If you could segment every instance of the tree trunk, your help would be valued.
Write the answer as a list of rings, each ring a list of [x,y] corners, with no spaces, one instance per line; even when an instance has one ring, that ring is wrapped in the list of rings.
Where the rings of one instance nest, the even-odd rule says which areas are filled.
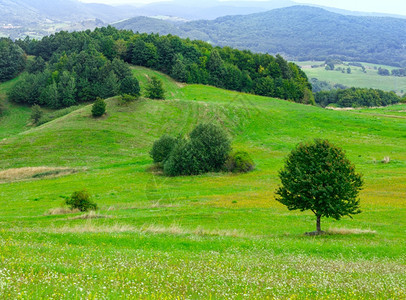
[[[317,216],[316,228],[317,226],[317,232],[320,233],[321,231],[321,223],[320,225],[321,216],[317,215],[316,218]]]

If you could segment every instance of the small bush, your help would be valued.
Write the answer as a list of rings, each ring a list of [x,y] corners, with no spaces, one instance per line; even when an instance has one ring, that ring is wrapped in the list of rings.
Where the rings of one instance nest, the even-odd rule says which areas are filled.
[[[105,114],[106,110],[106,104],[104,100],[100,98],[97,98],[97,99],[94,103],[92,107],[92,116],[95,117],[100,117]]]
[[[166,161],[175,145],[177,141],[177,139],[171,136],[167,135],[163,135],[159,140],[155,141],[152,148],[150,152],[150,154],[153,159],[155,163],[160,163]]]
[[[130,94],[124,94],[122,95],[121,96],[121,102],[124,104],[128,104],[135,101],[137,98],[138,97]]]
[[[230,172],[237,173],[246,173],[253,170],[255,167],[255,165],[252,159],[248,153],[244,151],[237,151],[239,152],[232,153],[228,158],[225,164],[225,169]]]
[[[90,193],[86,190],[82,190],[78,191],[75,191],[70,198],[66,199],[65,202],[70,208],[72,210],[77,209],[83,212],[90,210],[96,210],[97,208],[97,204],[92,201]]]
[[[146,97],[152,99],[165,99],[165,90],[164,90],[162,81],[157,77],[155,76],[153,76],[150,82],[146,87]]]
[[[37,124],[42,117],[43,116],[43,112],[40,106],[36,104],[32,106],[31,111],[31,118],[34,124]]]

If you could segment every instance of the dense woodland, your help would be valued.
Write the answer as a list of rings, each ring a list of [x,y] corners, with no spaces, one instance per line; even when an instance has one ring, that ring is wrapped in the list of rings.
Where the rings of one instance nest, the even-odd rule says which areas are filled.
[[[315,103],[312,87],[305,74],[296,64],[287,62],[280,55],[256,54],[247,50],[241,51],[228,47],[220,48],[201,41],[193,41],[170,35],[162,36],[155,34],[135,34],[131,31],[119,30],[110,26],[90,31],[68,33],[63,31],[39,40],[26,39],[13,42],[8,39],[2,39],[0,45],[0,61],[5,67],[1,68],[1,80],[9,80],[26,68],[20,80],[9,92],[9,99],[17,103],[33,105],[37,104],[54,108],[68,107],[83,102],[94,101],[97,97],[106,98],[120,94],[138,95],[140,91],[139,83],[132,74],[129,64],[145,66],[164,72],[179,81],[189,83],[207,84],[222,88],[290,100],[300,103],[311,104]],[[333,103],[343,107],[366,106],[384,106],[399,102],[400,98],[393,93],[387,93],[379,90],[353,88],[316,93],[316,102],[323,107]],[[318,82],[314,82],[316,92],[324,88]],[[32,56],[26,61],[26,55]]]
[[[271,54],[280,53],[289,60],[325,60],[330,57],[339,58],[346,61],[361,61],[402,67],[406,67],[406,54],[404,41],[406,40],[406,20],[386,17],[364,17],[344,15],[330,12],[320,8],[304,6],[294,6],[257,14],[221,17],[215,20],[206,20],[181,23],[173,23],[155,19],[150,19],[143,17],[135,18],[114,24],[117,28],[126,29],[142,32],[153,32],[163,34],[175,34],[185,38],[198,39],[211,42],[216,45],[233,47]]]
[[[16,42],[27,54],[37,57],[27,67],[28,72],[9,94],[12,101],[23,103],[47,105],[53,107],[62,107],[76,104],[77,102],[93,100],[98,96],[103,98],[111,96],[118,92],[123,93],[127,92],[124,87],[129,85],[130,69],[124,62],[149,67],[163,72],[182,82],[207,84],[222,88],[291,100],[302,103],[314,103],[310,84],[304,72],[296,65],[288,62],[278,55],[274,57],[267,54],[255,54],[249,51],[241,51],[227,47],[223,48],[214,47],[207,43],[198,41],[183,40],[175,36],[160,36],[156,34],[135,34],[130,31],[118,30],[110,26],[93,31],[75,32],[62,32],[46,37],[39,41],[27,38]]]
[[[25,67],[26,60],[26,56],[23,50],[19,46],[12,42],[12,40],[5,38],[1,38],[0,41],[0,83],[11,79],[17,76]]]

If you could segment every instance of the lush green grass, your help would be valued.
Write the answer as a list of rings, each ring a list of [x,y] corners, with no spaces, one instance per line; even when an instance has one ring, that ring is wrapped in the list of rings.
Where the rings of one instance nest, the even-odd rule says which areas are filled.
[[[342,84],[348,87],[352,87],[373,88],[388,91],[395,91],[397,94],[402,95],[406,92],[406,77],[384,76],[378,75],[377,68],[381,67],[390,70],[394,69],[394,67],[364,63],[363,63],[366,73],[364,73],[360,67],[350,66],[351,70],[351,74],[343,73],[339,71],[329,71],[325,70],[325,67],[310,68],[310,66],[323,64],[323,62],[307,61],[303,62],[297,62],[297,64],[303,67],[303,70],[309,78],[316,78],[322,81],[326,81],[332,84]],[[349,65],[335,65],[336,68],[340,67],[346,70]]]
[[[137,66],[133,71],[144,85],[149,77],[157,74],[165,83],[168,101],[141,99],[127,106],[120,105],[116,98],[108,99],[107,115],[99,120],[91,118],[90,105],[43,125],[12,136],[0,142],[0,168],[6,170],[11,168],[44,166],[75,168],[78,172],[67,176],[7,182],[0,185],[0,295],[6,298],[177,298],[288,298],[402,298],[406,296],[406,242],[405,238],[406,192],[406,123],[402,106],[398,106],[395,119],[388,108],[377,110],[332,111],[263,97],[242,94],[199,85],[181,85],[161,74]],[[364,230],[357,233],[352,231],[317,237],[307,237],[302,234],[315,228],[315,218],[311,213],[291,212],[274,200],[274,191],[278,184],[277,172],[282,167],[284,158],[297,143],[317,137],[327,138],[345,149],[349,158],[365,176],[365,186],[361,199],[363,213],[339,221],[322,220],[322,229],[341,228]],[[232,137],[234,148],[247,150],[253,156],[257,167],[254,172],[242,175],[215,174],[187,177],[165,178],[148,171],[152,161],[148,154],[153,141],[164,133],[176,135],[188,133],[197,123],[206,121],[215,122],[224,126]],[[80,219],[83,214],[47,215],[49,209],[60,207],[64,197],[81,188],[88,188],[101,208],[97,218]],[[391,156],[390,164],[379,163],[384,156]]]

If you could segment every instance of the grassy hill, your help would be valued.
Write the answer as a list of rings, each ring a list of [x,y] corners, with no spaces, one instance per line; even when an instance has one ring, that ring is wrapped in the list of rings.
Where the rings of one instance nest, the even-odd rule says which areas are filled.
[[[97,120],[90,117],[90,105],[36,128],[26,127],[28,116],[25,108],[11,106],[11,111],[22,110],[21,119],[9,118],[8,122],[17,124],[15,131],[5,129],[0,144],[0,247],[0,294],[10,298],[132,298],[244,298],[286,297],[311,298],[401,298],[406,295],[405,256],[406,171],[405,134],[406,126],[405,105],[376,110],[332,111],[285,101],[227,91],[200,85],[182,85],[157,72],[138,67],[133,70],[143,87],[152,74],[164,80],[168,100],[158,101],[143,99],[127,106],[119,105],[117,98],[108,99],[107,115]],[[282,167],[284,158],[296,144],[316,137],[326,138],[345,149],[349,158],[364,175],[365,187],[361,199],[363,213],[340,221],[322,220],[322,229],[330,229],[334,234],[316,237],[306,237],[302,234],[315,228],[315,217],[310,213],[291,212],[274,200],[274,191],[278,184],[277,172]],[[148,153],[154,140],[166,133],[174,135],[187,133],[199,122],[215,122],[225,127],[232,138],[234,148],[249,151],[255,160],[256,170],[250,174],[238,175],[224,173],[187,177],[165,178],[150,171],[152,161]],[[64,197],[83,187],[89,190],[101,209],[95,214],[70,214],[50,215],[48,210],[60,207]],[[392,158],[389,164],[379,163],[384,156]]]

